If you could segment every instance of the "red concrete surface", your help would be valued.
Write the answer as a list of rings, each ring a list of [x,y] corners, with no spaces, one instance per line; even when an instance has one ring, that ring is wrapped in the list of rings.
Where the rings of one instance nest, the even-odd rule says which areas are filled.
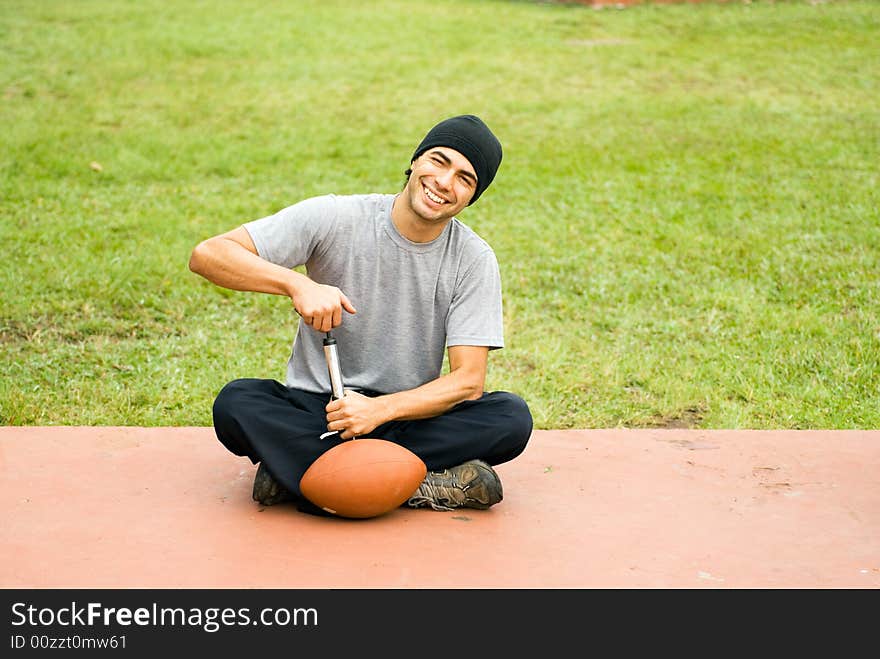
[[[358,521],[308,516],[287,505],[264,509],[250,499],[254,466],[226,452],[209,428],[59,427],[4,427],[0,429],[0,587],[253,588],[878,588],[880,579],[880,431],[784,431],[610,430],[536,431],[524,455],[498,468],[506,490],[503,502],[488,511],[397,510],[378,518]]]

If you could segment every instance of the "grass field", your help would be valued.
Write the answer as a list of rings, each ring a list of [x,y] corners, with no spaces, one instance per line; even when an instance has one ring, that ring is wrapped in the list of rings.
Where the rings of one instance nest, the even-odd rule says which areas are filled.
[[[224,291],[188,272],[189,251],[200,240],[318,193],[396,192],[414,146],[437,119],[467,111],[482,115],[504,142],[506,156],[493,187],[460,217],[496,248],[504,282],[507,348],[491,355],[488,388],[514,390],[530,402],[537,428],[656,426],[719,428],[880,428],[880,191],[880,2],[760,2],[597,9],[522,1],[216,2],[0,0],[0,233],[4,256],[0,265],[0,424],[209,425],[212,399],[225,382],[237,377],[283,377],[296,319],[286,298]]]

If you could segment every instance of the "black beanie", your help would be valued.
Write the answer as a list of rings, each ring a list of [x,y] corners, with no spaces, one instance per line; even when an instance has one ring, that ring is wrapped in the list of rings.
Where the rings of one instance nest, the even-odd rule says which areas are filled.
[[[500,142],[482,120],[473,115],[461,115],[444,120],[432,128],[419,145],[413,155],[411,161],[415,161],[418,157],[430,148],[439,146],[452,148],[466,157],[474,169],[477,176],[477,185],[473,196],[468,205],[473,204],[493,180],[502,159],[502,148]]]

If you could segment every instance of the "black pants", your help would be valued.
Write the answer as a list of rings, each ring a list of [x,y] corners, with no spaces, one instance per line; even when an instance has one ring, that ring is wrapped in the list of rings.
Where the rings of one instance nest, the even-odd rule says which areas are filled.
[[[326,408],[330,394],[317,394],[289,388],[274,380],[256,379],[238,379],[227,384],[218,395],[213,406],[214,429],[219,440],[235,455],[248,457],[252,463],[262,462],[276,480],[293,493],[302,497],[298,484],[308,467],[323,453],[342,441],[336,434],[320,440],[320,435],[327,432]],[[475,400],[461,403],[442,415],[422,420],[394,421],[378,426],[369,436],[399,443],[419,456],[430,470],[441,470],[477,457],[493,465],[511,460],[524,450],[532,432],[532,418],[526,403],[518,396],[505,392],[490,392]]]

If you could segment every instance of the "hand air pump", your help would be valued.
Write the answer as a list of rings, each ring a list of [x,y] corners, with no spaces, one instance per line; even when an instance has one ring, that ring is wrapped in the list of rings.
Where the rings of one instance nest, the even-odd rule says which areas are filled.
[[[327,332],[323,341],[323,348],[330,378],[331,388],[331,400],[339,399],[345,396],[344,388],[336,341],[329,332]],[[339,433],[339,431],[328,431],[320,436],[321,439]]]
[[[331,398],[334,400],[344,397],[344,389],[337,348],[337,341],[331,336],[330,332],[326,332],[326,336],[323,340],[323,348],[328,368],[331,386]]]

